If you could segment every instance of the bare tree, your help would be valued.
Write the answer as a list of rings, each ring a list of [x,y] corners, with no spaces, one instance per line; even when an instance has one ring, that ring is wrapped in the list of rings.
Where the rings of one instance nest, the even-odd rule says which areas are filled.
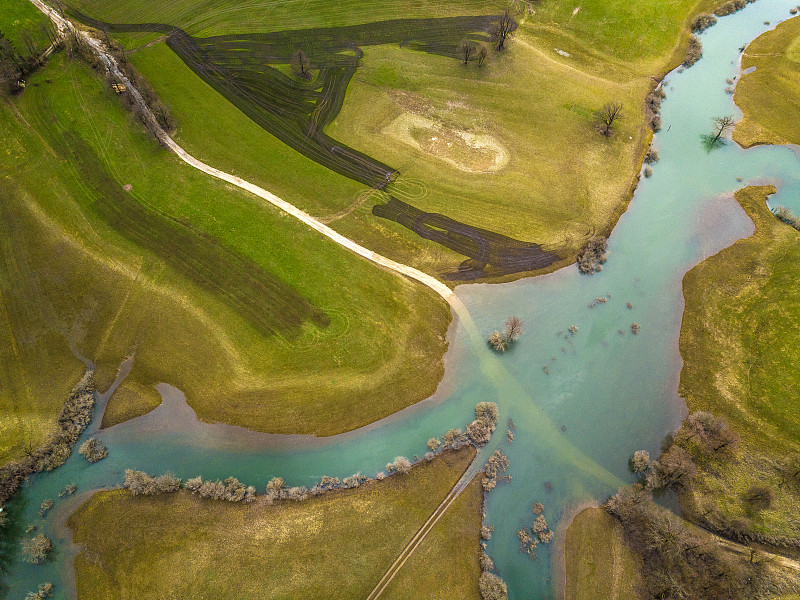
[[[477,52],[477,45],[474,41],[470,40],[464,40],[459,44],[458,51],[459,55],[463,60],[465,65],[469,64],[468,63]]]
[[[298,49],[291,57],[291,66],[295,75],[304,79],[311,79],[310,65],[310,61],[309,59],[302,49]]]
[[[512,316],[507,319],[504,327],[505,337],[507,341],[512,342],[517,340],[523,333],[523,322],[518,316]]]
[[[618,102],[609,102],[604,105],[602,109],[597,112],[596,115],[599,121],[598,126],[600,133],[607,137],[611,137],[613,134],[613,127],[616,122],[624,118],[622,104]]]
[[[485,44],[480,44],[478,48],[477,57],[479,67],[483,67],[485,63],[488,56],[488,50]]]
[[[734,117],[727,115],[728,116],[716,117],[713,119],[715,126],[715,135],[711,142],[711,145],[715,144],[720,138],[734,127],[735,123]]]
[[[497,50],[503,50],[505,47],[506,41],[509,35],[514,31],[516,24],[515,20],[511,17],[510,13],[507,9],[499,18],[499,20],[494,30],[494,36],[497,42]]]

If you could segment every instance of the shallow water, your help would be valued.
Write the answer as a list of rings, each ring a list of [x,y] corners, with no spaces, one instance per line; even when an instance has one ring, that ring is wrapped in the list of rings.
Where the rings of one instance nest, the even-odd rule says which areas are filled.
[[[39,567],[17,562],[9,570],[10,598],[21,598],[45,580],[57,583],[57,598],[73,597],[75,584],[70,564],[75,550],[63,522],[93,489],[120,484],[126,467],[157,473],[171,471],[182,477],[223,478],[232,475],[262,491],[268,478],[280,474],[291,485],[311,485],[323,475],[346,476],[358,471],[372,476],[397,455],[423,456],[427,439],[470,422],[474,405],[481,400],[495,400],[502,410],[498,430],[484,454],[500,445],[510,458],[512,482],[501,485],[489,496],[487,522],[496,528],[488,547],[513,599],[555,597],[553,546],[540,546],[533,561],[518,552],[516,531],[532,522],[531,503],[543,502],[550,527],[556,530],[562,518],[587,501],[604,499],[631,478],[626,464],[631,453],[642,448],[656,454],[665,435],[680,423],[686,408],[676,392],[681,364],[677,343],[683,306],[681,279],[689,268],[752,231],[752,224],[732,197],[732,191],[751,183],[773,183],[781,190],[770,202],[800,209],[800,171],[794,150],[787,147],[760,147],[745,151],[732,143],[708,153],[699,136],[711,132],[713,116],[740,114],[725,91],[726,79],[738,73],[738,48],[789,15],[797,0],[762,0],[723,20],[702,35],[705,57],[691,69],[670,74],[664,83],[668,96],[662,107],[663,129],[654,139],[661,158],[650,179],[644,179],[609,241],[610,258],[602,273],[584,278],[573,266],[552,274],[509,284],[460,286],[456,291],[470,312],[452,325],[445,379],[435,397],[362,430],[327,439],[256,434],[236,427],[199,423],[177,389],[161,384],[164,404],[149,415],[100,432],[89,430],[109,447],[109,457],[93,466],[75,453],[65,465],[52,473],[36,476],[9,508],[19,524],[34,523],[55,541],[55,560]],[[499,357],[488,350],[483,340],[512,313],[525,321],[526,336],[510,351]],[[67,500],[57,499],[58,493],[69,482],[78,483],[79,493]],[[37,516],[39,504],[47,497],[57,501],[45,520]],[[504,442],[505,423],[511,417],[517,425],[514,443]],[[600,296],[608,300],[592,309],[587,305]],[[633,336],[630,327],[635,320],[642,330]],[[567,330],[571,324],[579,327],[574,335]]]

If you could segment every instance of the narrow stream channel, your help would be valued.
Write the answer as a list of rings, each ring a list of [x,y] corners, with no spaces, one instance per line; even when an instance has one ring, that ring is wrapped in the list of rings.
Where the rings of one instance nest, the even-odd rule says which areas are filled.
[[[84,437],[95,434],[110,449],[108,458],[92,466],[75,452],[61,469],[33,477],[8,509],[22,527],[32,522],[55,542],[54,560],[40,566],[27,565],[17,556],[8,574],[9,598],[20,599],[44,581],[56,583],[56,598],[74,598],[73,548],[65,520],[93,490],[120,485],[127,467],[159,474],[168,470],[182,477],[224,478],[232,475],[262,491],[269,477],[282,475],[290,485],[312,485],[323,475],[375,474],[397,455],[423,456],[427,439],[470,422],[475,403],[491,399],[500,405],[499,429],[483,455],[500,446],[510,459],[512,482],[500,485],[489,496],[487,522],[496,528],[488,549],[514,600],[556,598],[559,569],[553,555],[555,544],[539,546],[535,561],[518,552],[517,529],[532,523],[531,503],[542,501],[550,528],[557,529],[563,517],[585,502],[602,500],[632,479],[627,466],[629,455],[641,448],[656,454],[665,435],[678,426],[687,410],[677,391],[681,362],[677,345],[683,308],[681,281],[688,268],[752,232],[752,224],[731,194],[747,184],[774,183],[780,192],[770,201],[800,210],[800,162],[793,147],[764,146],[745,151],[732,142],[707,153],[699,136],[712,130],[712,117],[740,113],[725,90],[727,79],[739,74],[739,48],[789,16],[798,0],[762,0],[721,21],[702,35],[704,58],[689,70],[672,72],[663,83],[668,96],[662,107],[663,129],[653,141],[661,156],[650,179],[643,178],[627,213],[622,217],[609,242],[610,258],[601,274],[580,277],[575,266],[544,276],[501,285],[467,285],[456,288],[469,312],[451,325],[445,378],[434,397],[359,431],[325,439],[260,434],[229,426],[200,423],[177,388],[160,384],[164,404],[149,415],[97,432],[98,417]],[[526,334],[512,350],[499,357],[487,349],[484,339],[511,314],[524,319]],[[46,497],[58,500],[45,519],[38,517],[39,505]],[[509,417],[517,424],[514,443],[507,445],[504,433]],[[74,481],[80,492],[66,499],[58,499],[58,492]],[[642,327],[637,336],[630,332],[634,321]],[[608,300],[588,308],[598,296]]]

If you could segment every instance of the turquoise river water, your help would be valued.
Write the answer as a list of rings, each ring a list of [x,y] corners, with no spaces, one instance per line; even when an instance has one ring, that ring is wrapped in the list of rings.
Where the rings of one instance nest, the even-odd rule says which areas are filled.
[[[681,361],[677,345],[683,307],[681,281],[688,268],[752,232],[752,224],[731,195],[746,184],[774,183],[780,191],[769,202],[800,209],[800,165],[794,148],[764,146],[745,151],[732,142],[708,153],[699,136],[712,130],[712,117],[740,113],[725,90],[726,80],[739,74],[739,48],[787,17],[798,0],[761,0],[720,22],[702,35],[704,58],[691,69],[670,73],[663,84],[668,96],[662,107],[663,129],[653,140],[661,158],[651,178],[644,179],[609,241],[610,258],[601,274],[581,277],[573,266],[545,276],[499,285],[466,285],[456,288],[470,314],[451,325],[445,378],[434,397],[368,427],[328,439],[257,434],[233,427],[199,423],[178,390],[162,383],[163,405],[149,415],[99,432],[95,423],[84,436],[95,435],[109,447],[108,458],[92,466],[75,453],[61,469],[33,477],[8,508],[17,523],[34,523],[55,542],[54,560],[40,566],[27,565],[14,555],[8,572],[9,598],[21,599],[45,580],[57,584],[56,598],[74,598],[73,548],[65,520],[93,490],[121,485],[125,468],[208,478],[235,476],[262,491],[269,477],[282,475],[290,485],[312,485],[323,475],[375,474],[397,455],[424,455],[426,440],[469,422],[476,402],[493,399],[501,408],[497,434],[483,452],[485,456],[500,446],[510,459],[512,480],[489,494],[486,521],[496,529],[487,547],[514,600],[555,598],[560,594],[558,550],[566,524],[579,505],[601,501],[631,480],[627,459],[638,448],[656,453],[666,434],[678,426],[687,409],[677,392]],[[535,561],[519,553],[516,531],[532,522],[531,503],[543,502],[550,527],[557,530],[557,543],[539,547]],[[511,314],[524,319],[526,333],[513,350],[499,357],[487,349],[484,339]],[[45,519],[38,517],[38,507],[44,498],[58,499]],[[80,492],[64,500],[57,494],[69,482],[77,482]],[[509,417],[516,423],[515,441],[508,446],[504,433]],[[608,300],[592,309],[587,306],[600,295]],[[633,321],[642,325],[639,335],[630,334]]]

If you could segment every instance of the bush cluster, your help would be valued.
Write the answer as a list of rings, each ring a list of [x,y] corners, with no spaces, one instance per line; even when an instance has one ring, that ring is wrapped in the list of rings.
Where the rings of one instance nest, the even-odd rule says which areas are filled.
[[[622,523],[626,538],[632,548],[643,556],[646,567],[644,573],[647,598],[703,598],[709,600],[743,600],[759,597],[766,583],[766,572],[762,563],[748,562],[723,551],[717,545],[700,538],[687,527],[683,520],[652,502],[652,494],[642,484],[623,488],[605,504],[605,508]]]
[[[43,446],[30,452],[23,460],[11,463],[0,468],[0,505],[8,501],[16,492],[26,477],[34,473],[53,470],[64,463],[70,455],[72,447],[91,420],[95,402],[94,372],[89,370],[72,390],[58,418],[57,429]]]
[[[684,67],[690,67],[696,63],[702,58],[703,52],[703,48],[702,43],[697,35],[691,35],[683,64]]]
[[[706,30],[713,26],[718,22],[716,16],[708,14],[701,14],[694,18],[692,22],[691,27],[692,32],[697,33],[701,33]]]
[[[159,476],[153,476],[141,471],[127,469],[125,472],[125,480],[123,487],[135,495],[155,495],[165,493],[170,493],[178,491],[181,486],[181,480],[170,473],[166,473]]]
[[[505,583],[500,577],[489,571],[483,571],[479,580],[479,589],[483,600],[506,600],[508,596],[507,591],[507,587]]]
[[[777,206],[772,209],[773,214],[780,220],[797,230],[800,231],[800,220],[788,207],[782,206]]]
[[[49,510],[54,506],[54,501],[48,498],[43,501],[40,506],[39,513],[39,517],[44,517]]]
[[[602,265],[606,262],[608,257],[607,246],[607,237],[596,237],[590,239],[585,249],[578,256],[577,261],[579,269],[582,274],[591,274],[602,271]]]
[[[645,103],[645,107],[648,119],[652,130],[656,132],[660,130],[662,122],[660,114],[661,106],[664,99],[666,99],[666,93],[660,84],[658,87],[650,92],[646,98]]]
[[[246,486],[240,482],[237,478],[229,477],[222,481],[205,481],[199,476],[188,480],[185,482],[185,488],[192,493],[197,495],[204,499],[223,500],[230,502],[240,502],[249,503],[255,500],[256,495],[254,486]],[[178,480],[178,488],[180,485],[180,480]]]
[[[79,447],[79,452],[89,463],[95,463],[107,457],[108,453],[107,448],[99,441],[94,438],[89,438]]]
[[[747,4],[756,1],[754,0],[730,0],[716,9],[715,9],[714,13],[720,17],[729,15],[739,11],[743,9]]]
[[[489,491],[493,490],[496,486],[498,479],[509,467],[509,459],[498,449],[491,455],[483,469],[485,475],[482,483],[484,490]]]
[[[25,600],[46,600],[52,597],[54,585],[48,582],[46,583],[40,584],[38,590],[35,592],[30,592],[26,595]]]
[[[25,560],[33,564],[40,564],[45,561],[52,548],[52,543],[50,539],[42,533],[32,538],[22,541],[22,551]]]
[[[476,419],[467,426],[467,435],[473,444],[480,447],[484,445],[490,440],[491,436],[495,429],[499,413],[497,404],[493,402],[481,402],[476,405],[475,410]]]

